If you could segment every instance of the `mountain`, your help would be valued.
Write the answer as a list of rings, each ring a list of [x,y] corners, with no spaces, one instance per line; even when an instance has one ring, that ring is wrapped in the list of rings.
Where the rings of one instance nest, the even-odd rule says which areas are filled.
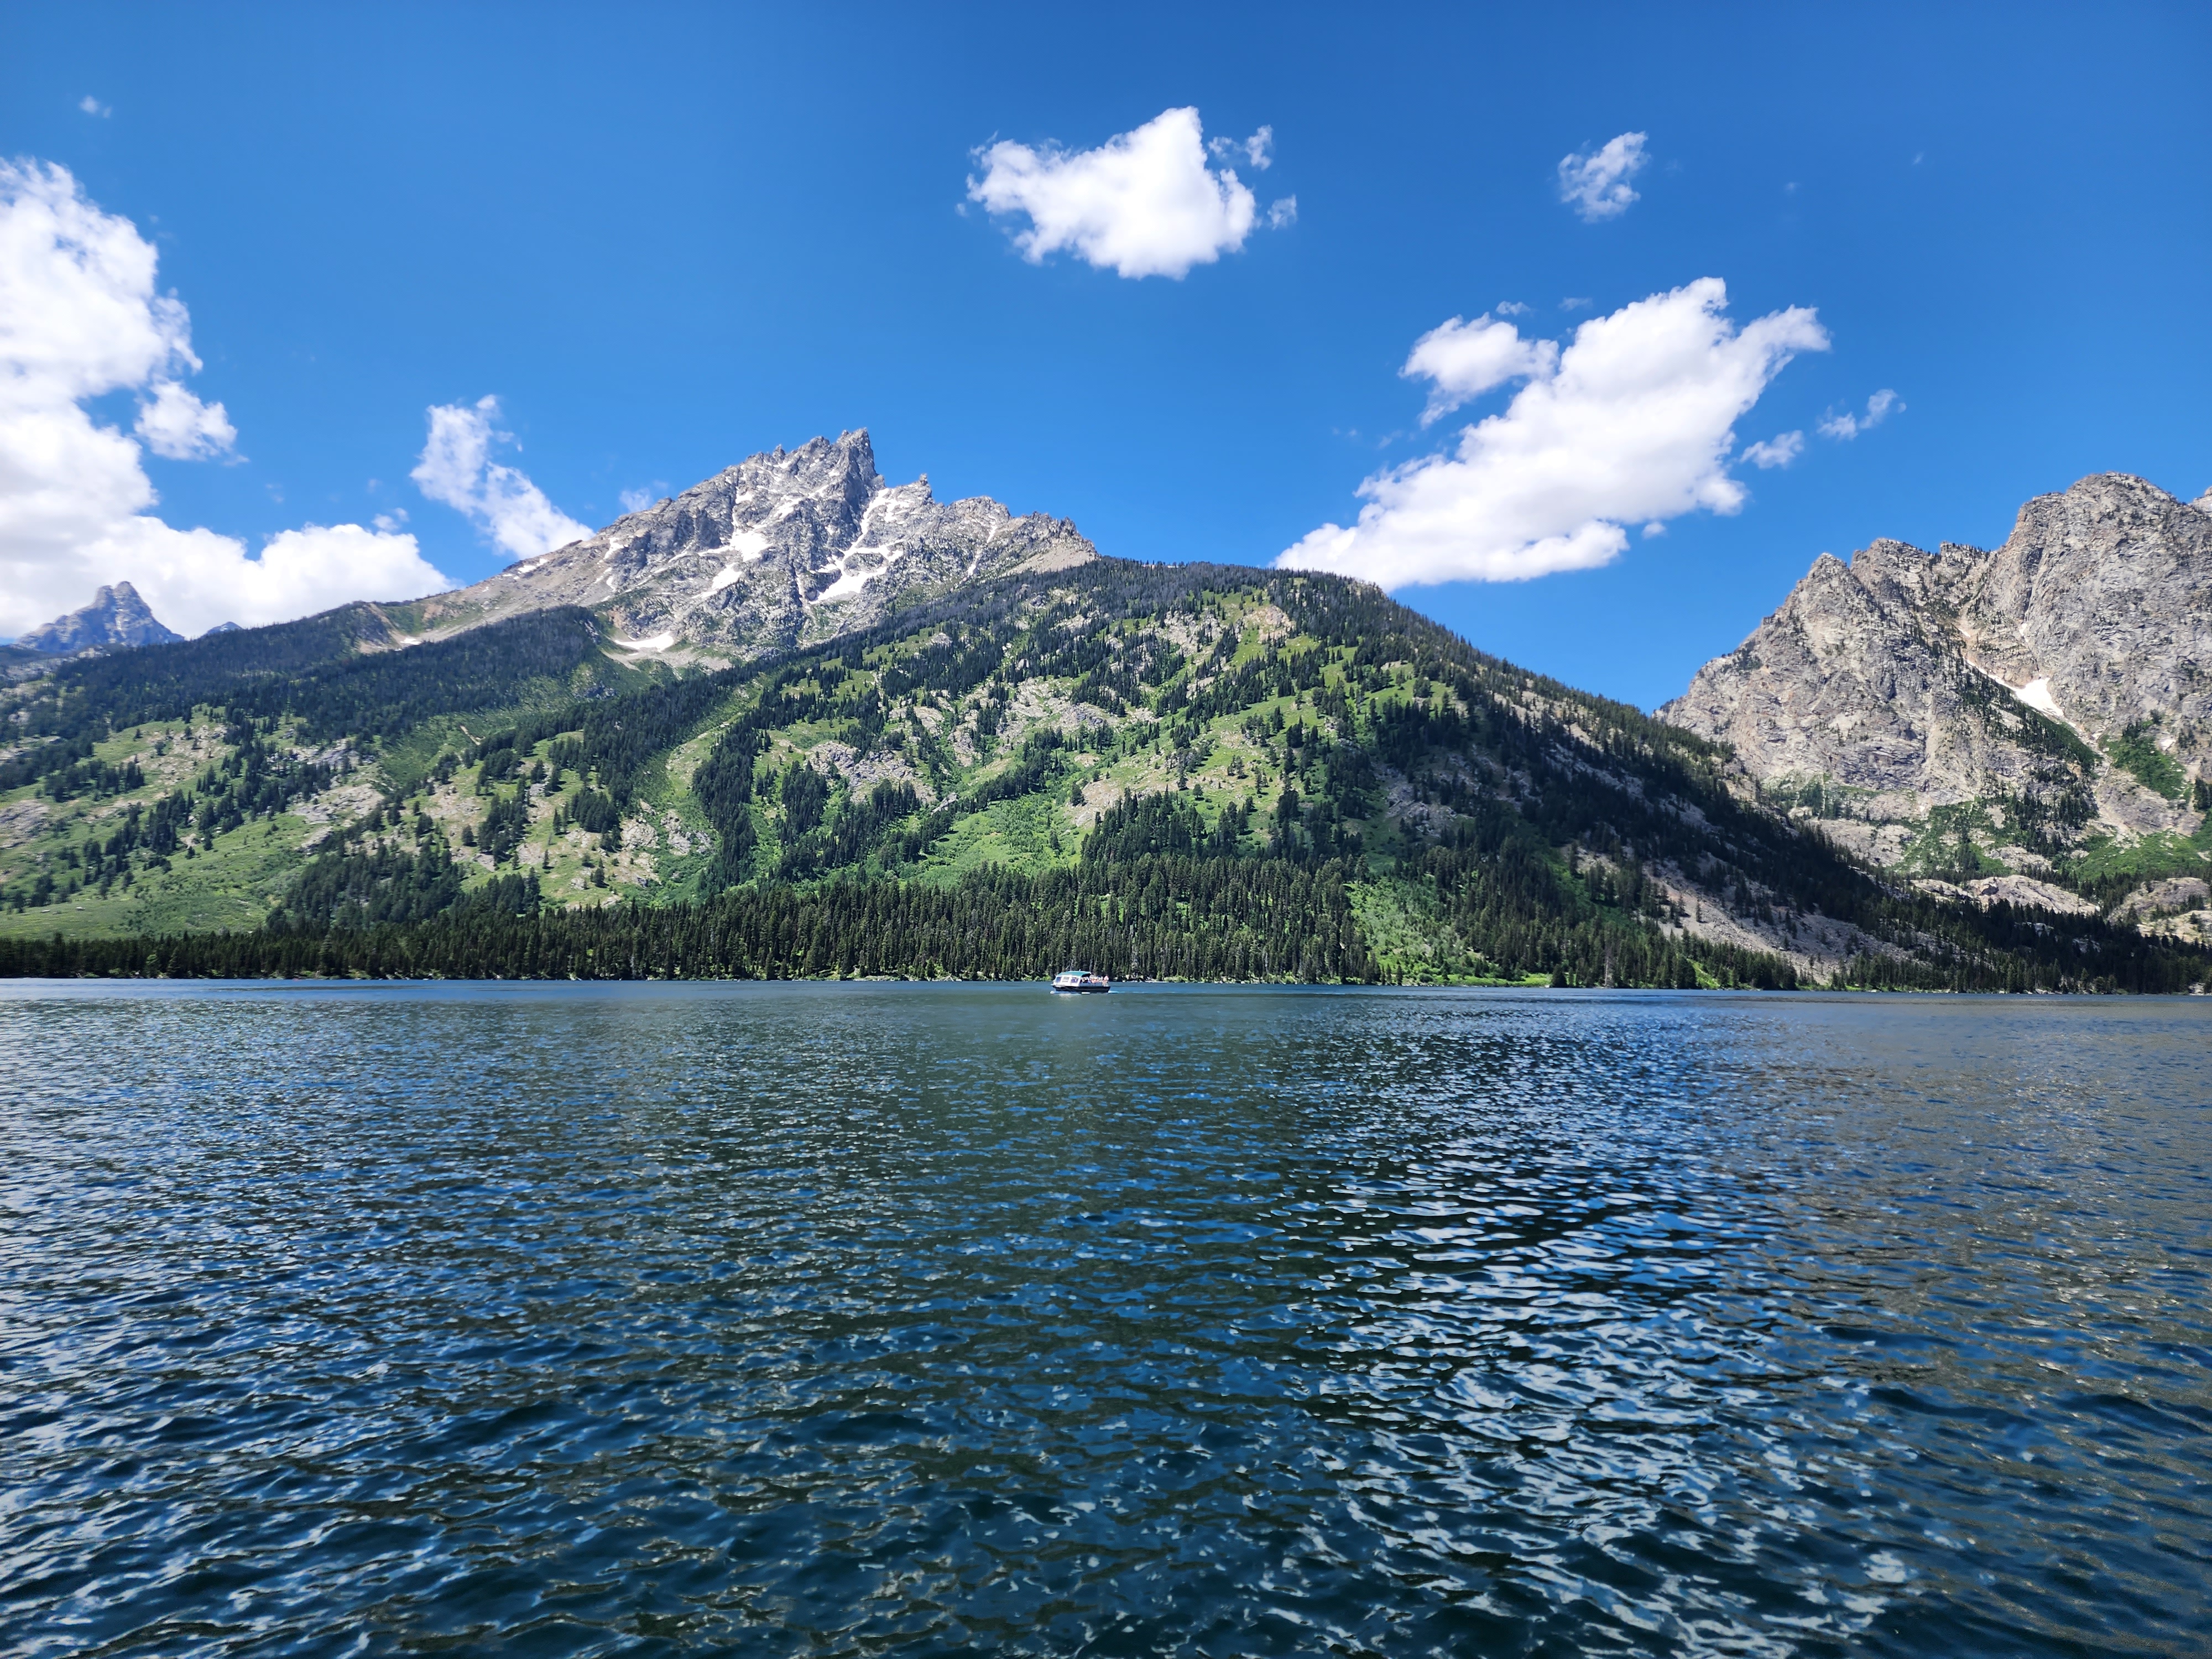
[[[2207,773],[2212,760],[2212,493],[2192,506],[2131,475],[2101,474],[2025,504],[2005,544],[1992,550],[1947,543],[1934,555],[1897,541],[1877,541],[1844,562],[1825,554],[1737,651],[1708,663],[1659,718],[1728,747],[1764,796],[1878,864],[1935,885],[2057,909],[2198,910],[2212,872]]]
[[[131,647],[176,642],[184,638],[159,622],[128,580],[100,588],[91,604],[20,637],[17,646],[47,653],[70,653],[100,647]]]
[[[1881,878],[1756,789],[1727,745],[1504,663],[1358,582],[1237,566],[1147,566],[1100,556],[1061,522],[883,488],[859,434],[753,461],[509,579],[411,605],[362,605],[126,656],[50,659],[0,688],[0,972],[1042,975],[1077,960],[1122,976],[1640,985],[1906,985],[1947,988],[2182,988],[2212,976],[2196,940],[2145,934],[2152,911],[2039,913]],[[592,607],[543,600],[603,589]]]
[[[606,619],[621,649],[670,656],[679,662],[737,660],[797,647],[873,624],[917,594],[934,593],[1018,572],[1060,570],[1097,558],[1096,549],[1066,521],[1038,514],[1018,518],[988,497],[937,503],[926,479],[891,487],[878,474],[866,430],[753,456],[685,491],[538,559],[522,562],[484,582],[419,604],[422,637],[564,604],[592,608]]]

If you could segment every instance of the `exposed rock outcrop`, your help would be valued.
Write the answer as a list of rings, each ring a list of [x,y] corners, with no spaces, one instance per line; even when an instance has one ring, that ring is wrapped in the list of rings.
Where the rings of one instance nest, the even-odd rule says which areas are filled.
[[[645,652],[742,658],[813,642],[874,623],[905,597],[1024,570],[1048,570],[1089,562],[1098,554],[1068,521],[1038,514],[1018,518],[988,497],[938,503],[926,479],[890,487],[879,477],[866,430],[754,456],[672,498],[623,518],[595,534],[461,591],[422,602],[420,614],[427,629],[468,625],[563,603],[596,609],[611,623],[616,640]]]
[[[1660,717],[1729,745],[1763,791],[1834,823],[1834,833],[1882,862],[1919,864],[1928,874],[1972,875],[1981,854],[2015,870],[2049,875],[2053,860],[2090,840],[2196,833],[2212,752],[2212,494],[2191,505],[2131,475],[2105,473],[2027,503],[2005,543],[1992,551],[1948,543],[1934,555],[1895,541],[1877,541],[1844,562],[1824,553],[1784,603],[1735,652],[1709,663]],[[2005,896],[2037,902],[2033,882]]]
[[[15,643],[27,648],[55,654],[66,654],[99,647],[129,647],[177,642],[185,637],[160,623],[131,582],[126,580],[100,588],[91,604],[21,636]]]

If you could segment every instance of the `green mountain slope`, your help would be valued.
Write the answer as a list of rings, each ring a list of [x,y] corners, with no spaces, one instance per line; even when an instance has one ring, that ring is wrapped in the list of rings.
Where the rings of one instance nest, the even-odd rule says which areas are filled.
[[[586,611],[537,611],[440,643],[395,648],[407,619],[357,606],[305,623],[64,665],[13,688],[15,746],[0,758],[0,969],[31,970],[319,972],[1041,975],[1074,961],[1126,976],[1656,984],[1851,982],[1939,986],[2180,988],[2207,976],[2203,954],[2097,921],[1950,904],[1877,880],[1808,829],[1762,805],[1719,745],[1490,658],[1370,588],[1330,577],[1104,561],[964,588],[787,659],[687,676],[629,666]]]

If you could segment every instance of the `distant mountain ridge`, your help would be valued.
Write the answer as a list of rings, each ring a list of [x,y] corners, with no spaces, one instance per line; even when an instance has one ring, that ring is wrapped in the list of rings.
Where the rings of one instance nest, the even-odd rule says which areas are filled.
[[[65,654],[102,647],[128,647],[177,642],[185,637],[161,624],[129,580],[99,588],[92,603],[25,635],[15,642],[21,647],[52,654]]]
[[[754,455],[672,498],[618,520],[591,537],[515,565],[482,583],[420,602],[416,612],[427,634],[569,604],[594,610],[611,623],[617,647],[687,659],[734,660],[775,654],[873,625],[904,600],[1012,574],[1070,568],[1099,556],[1069,521],[1040,514],[1018,517],[987,496],[938,503],[926,478],[892,487],[880,477],[866,429]]]
[[[1993,550],[1948,543],[1935,555],[1893,540],[1878,540],[1844,562],[1826,554],[1737,650],[1706,664],[1660,718],[1729,746],[1751,778],[1771,797],[1827,822],[1828,832],[1882,864],[2060,908],[2102,870],[2124,874],[2132,850],[2141,873],[2182,879],[2212,876],[2205,811],[2212,740],[2212,491],[2192,505],[2131,474],[2099,474],[2025,504],[2007,541]]]

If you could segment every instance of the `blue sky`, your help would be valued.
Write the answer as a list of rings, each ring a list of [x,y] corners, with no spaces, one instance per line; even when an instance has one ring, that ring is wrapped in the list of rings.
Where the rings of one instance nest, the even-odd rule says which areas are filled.
[[[1244,10],[832,8],[12,8],[0,24],[0,156],[65,167],[81,198],[149,240],[201,367],[163,370],[224,414],[235,439],[192,460],[142,447],[161,521],[307,560],[351,556],[299,527],[386,523],[441,573],[473,581],[511,556],[412,482],[430,408],[495,397],[514,465],[562,514],[594,526],[617,515],[623,490],[676,490],[754,451],[866,425],[885,476],[1067,516],[1109,555],[1263,562],[1359,511],[1363,479],[1452,452],[1463,428],[1553,386],[1539,367],[1420,425],[1434,383],[1400,374],[1418,341],[1453,317],[1506,324],[1518,351],[1707,277],[1725,283],[1729,327],[1808,307],[1781,366],[1761,366],[1717,475],[1741,485],[1736,512],[1694,506],[1623,528],[1611,562],[1520,580],[1401,586],[1397,594],[1492,652],[1649,707],[1746,634],[1819,554],[1873,539],[2001,541],[2021,501],[2100,470],[2132,471],[2190,498],[2211,487],[2212,12],[2204,8],[1583,9]],[[1273,134],[1264,170],[1245,149],[1207,159],[1254,192],[1255,222],[1237,247],[1175,276],[1124,276],[1066,247],[1032,262],[1013,243],[1035,217],[966,199],[994,142],[1085,151],[1187,107],[1211,140]],[[1562,197],[1561,159],[1644,134],[1625,209],[1593,220]],[[78,400],[91,423],[127,433],[153,382],[143,374]],[[1820,429],[1887,389],[1888,418],[1847,440]],[[1742,449],[1793,431],[1802,453],[1762,469]],[[1603,419],[1561,416],[1561,443],[1605,442]]]

